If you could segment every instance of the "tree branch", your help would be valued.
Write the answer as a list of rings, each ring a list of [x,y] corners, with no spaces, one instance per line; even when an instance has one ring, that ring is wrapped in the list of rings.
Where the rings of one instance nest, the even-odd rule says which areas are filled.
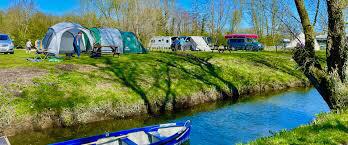
[[[313,24],[313,26],[314,28],[316,24],[319,11],[320,4],[320,0],[318,0],[316,10],[315,16]]]

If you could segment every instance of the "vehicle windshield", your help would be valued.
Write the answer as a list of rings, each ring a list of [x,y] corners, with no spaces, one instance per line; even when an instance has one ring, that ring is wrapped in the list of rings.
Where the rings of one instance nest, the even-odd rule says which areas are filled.
[[[257,40],[256,39],[248,38],[247,41],[250,42],[257,42]]]
[[[9,39],[8,35],[0,35],[0,40],[8,40]]]
[[[243,43],[244,41],[244,39],[230,39],[230,41],[229,39],[230,43]]]

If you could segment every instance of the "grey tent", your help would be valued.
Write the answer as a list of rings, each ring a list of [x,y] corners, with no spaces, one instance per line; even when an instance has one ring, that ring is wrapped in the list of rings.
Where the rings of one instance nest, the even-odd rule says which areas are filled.
[[[123,41],[121,33],[118,29],[108,28],[91,28],[90,31],[94,37],[95,41],[95,44],[98,44],[102,46],[102,52],[112,52],[111,46],[112,47],[117,47],[117,52],[119,53],[123,53]]]
[[[43,48],[48,50],[48,52],[57,55],[67,53],[71,53],[74,51],[73,44],[74,36],[76,36],[78,32],[80,32],[81,31],[84,35],[82,42],[83,40],[83,42],[81,46],[81,51],[86,51],[90,49],[91,49],[91,44],[93,44],[94,40],[89,30],[83,27],[79,24],[67,22],[63,22],[55,25],[49,28],[42,42]]]

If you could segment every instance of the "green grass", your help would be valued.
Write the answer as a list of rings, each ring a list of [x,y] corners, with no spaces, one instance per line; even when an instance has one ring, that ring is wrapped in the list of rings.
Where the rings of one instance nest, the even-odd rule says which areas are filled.
[[[322,114],[317,117],[316,121],[309,125],[305,125],[297,128],[290,131],[284,131],[277,133],[272,137],[262,138],[257,140],[250,143],[249,144],[275,145],[288,144],[338,144],[336,145],[343,144],[348,144],[348,111],[338,114],[332,113],[326,114]]]
[[[7,120],[15,120],[19,118],[51,111],[61,114],[61,112],[68,111],[85,110],[108,113],[105,108],[111,109],[121,106],[125,106],[135,104],[146,104],[149,112],[154,105],[164,110],[167,106],[188,98],[197,94],[206,94],[210,92],[220,93],[226,96],[231,96],[233,92],[229,91],[237,89],[240,92],[246,92],[251,88],[261,88],[287,85],[294,82],[308,81],[297,68],[295,63],[291,58],[292,54],[289,52],[246,52],[240,51],[224,54],[205,52],[168,53],[152,52],[145,54],[128,54],[117,57],[106,55],[98,59],[89,58],[86,54],[79,59],[75,58],[58,63],[45,61],[37,63],[26,61],[26,58],[33,57],[33,54],[27,54],[21,50],[16,50],[15,55],[0,55],[0,68],[4,70],[9,69],[24,69],[29,68],[34,69],[45,70],[46,74],[34,78],[31,83],[25,83],[0,84],[0,99],[5,105],[0,106],[0,114],[7,117],[0,118],[0,126]]]

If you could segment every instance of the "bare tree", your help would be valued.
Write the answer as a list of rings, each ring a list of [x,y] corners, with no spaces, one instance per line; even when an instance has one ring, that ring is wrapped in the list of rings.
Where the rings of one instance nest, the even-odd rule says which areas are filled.
[[[297,10],[299,14],[304,33],[305,33],[305,47],[300,47],[295,50],[294,57],[295,61],[301,66],[304,73],[315,87],[321,95],[331,109],[338,109],[342,107],[348,103],[347,94],[348,94],[347,87],[347,79],[346,75],[347,71],[347,60],[348,48],[345,33],[343,13],[344,3],[343,5],[344,0],[327,0],[328,22],[328,28],[327,57],[327,69],[323,68],[319,63],[317,58],[315,56],[314,45],[315,35],[314,28],[310,21],[307,11],[304,4],[304,0],[295,0]]]

